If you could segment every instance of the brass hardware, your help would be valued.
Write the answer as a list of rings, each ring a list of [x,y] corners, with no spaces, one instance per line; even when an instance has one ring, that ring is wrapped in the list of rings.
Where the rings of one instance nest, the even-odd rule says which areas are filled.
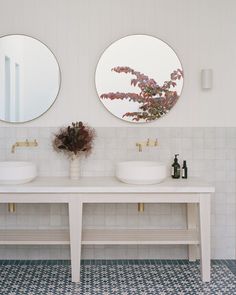
[[[150,140],[149,137],[146,142],[138,142],[136,143],[136,147],[138,147],[138,151],[141,152],[142,152],[142,149],[144,146],[149,147],[156,147],[158,146],[158,142],[157,138],[154,142],[154,140]],[[138,203],[138,211],[140,212],[144,212],[144,203]]]
[[[14,153],[15,153],[16,146],[17,147],[34,147],[38,146],[38,141],[37,143],[36,139],[33,141],[29,141],[27,138],[26,141],[22,142],[17,142],[14,144],[12,146],[11,152]]]
[[[143,148],[143,147],[147,146],[145,147],[156,147],[158,146],[158,142],[157,138],[156,140],[150,140],[148,137],[147,141],[143,142],[138,142],[136,143],[136,147],[138,147],[138,151],[141,152],[142,152]]]
[[[144,212],[144,203],[138,203],[138,212]]]
[[[14,203],[8,203],[8,212],[13,213],[17,212],[16,211],[16,204]]]
[[[136,143],[137,148],[138,146],[138,151],[141,152],[142,152],[142,144],[140,143]]]

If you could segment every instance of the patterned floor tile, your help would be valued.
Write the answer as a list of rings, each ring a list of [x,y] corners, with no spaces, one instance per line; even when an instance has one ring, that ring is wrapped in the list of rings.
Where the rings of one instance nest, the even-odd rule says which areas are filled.
[[[236,277],[230,268],[236,268],[236,261],[213,261],[212,266],[211,283],[201,283],[199,262],[194,263],[182,260],[170,260],[163,261],[157,260],[132,260],[110,261],[88,260],[81,263],[81,284],[71,283],[71,269],[69,261],[0,261],[0,294],[3,295],[105,295],[205,295],[232,295],[236,294]]]

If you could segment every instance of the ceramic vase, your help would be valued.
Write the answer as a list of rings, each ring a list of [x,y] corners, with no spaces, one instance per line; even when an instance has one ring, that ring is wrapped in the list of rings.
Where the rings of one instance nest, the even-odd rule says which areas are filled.
[[[72,157],[72,159],[70,161],[70,179],[75,180],[79,179],[80,177],[80,164],[79,157]]]

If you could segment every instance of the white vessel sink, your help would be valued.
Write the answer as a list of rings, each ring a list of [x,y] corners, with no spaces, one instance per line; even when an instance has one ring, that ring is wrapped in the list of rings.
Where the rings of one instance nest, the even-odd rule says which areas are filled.
[[[23,161],[3,161],[1,162],[0,163],[0,184],[21,184],[29,182],[33,180],[37,175],[37,168],[35,164],[31,162]]]
[[[116,169],[115,173],[117,178],[121,181],[130,184],[152,184],[159,183],[164,180],[167,176],[167,166],[159,162],[153,161],[126,161],[124,162],[120,162],[116,164]]]

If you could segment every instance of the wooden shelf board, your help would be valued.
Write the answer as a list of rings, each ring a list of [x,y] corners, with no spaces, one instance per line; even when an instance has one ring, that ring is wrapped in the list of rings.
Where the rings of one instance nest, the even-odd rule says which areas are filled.
[[[11,230],[13,229],[5,230],[0,230],[0,245],[63,245],[70,244],[69,239],[69,231],[67,230],[45,230],[21,229],[17,229]]]
[[[162,245],[189,244],[199,244],[199,233],[195,230],[173,229],[96,229],[85,229],[82,234],[82,244],[85,245],[147,245],[151,244]],[[14,230],[11,229],[7,230],[0,230],[0,245],[66,245],[70,244],[69,235],[69,230],[52,230],[54,229],[46,230],[28,230],[16,229]]]
[[[199,244],[199,240],[197,231],[193,230],[180,230],[166,229],[162,230],[150,229],[106,229],[102,230],[92,229],[83,232],[82,240],[82,244],[86,245],[99,244],[108,244],[112,245],[119,244],[119,245],[124,244],[140,245],[159,244],[165,245],[169,244]]]

